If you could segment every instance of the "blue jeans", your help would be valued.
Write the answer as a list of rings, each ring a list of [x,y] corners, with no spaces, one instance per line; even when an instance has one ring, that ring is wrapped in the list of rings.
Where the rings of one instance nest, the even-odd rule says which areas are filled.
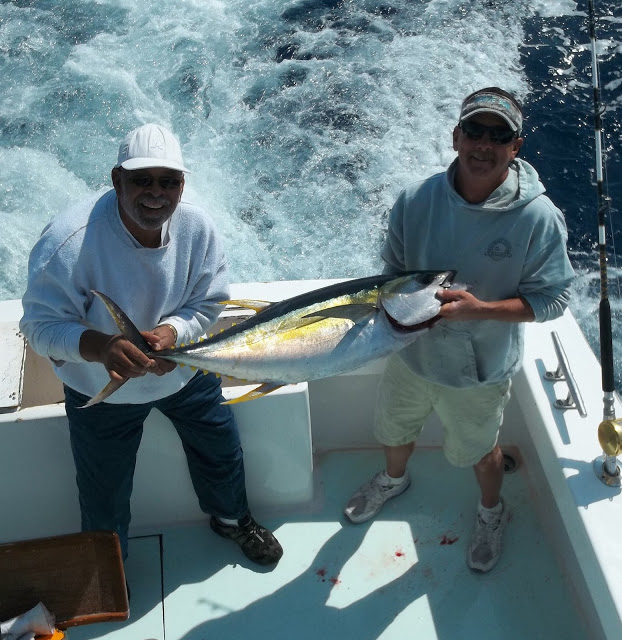
[[[192,482],[201,508],[204,512],[225,518],[241,518],[249,512],[245,484],[243,455],[236,423],[230,407],[222,404],[220,381],[215,375],[198,373],[183,389],[172,395],[146,404],[119,404],[101,403],[85,409],[78,409],[90,399],[65,385],[66,410],[69,422],[71,446],[75,463],[83,530],[112,530],[118,532],[124,560],[127,556],[127,542],[130,519],[130,503],[137,452],[141,440],[144,422],[152,408],[156,408],[171,420],[180,437],[186,456]]]

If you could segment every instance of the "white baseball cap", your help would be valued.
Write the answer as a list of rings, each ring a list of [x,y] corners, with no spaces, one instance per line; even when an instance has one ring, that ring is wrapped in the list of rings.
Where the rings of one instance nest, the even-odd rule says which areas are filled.
[[[118,159],[115,167],[121,167],[127,170],[135,170],[149,168],[167,168],[188,173],[188,169],[184,166],[180,144],[176,137],[165,127],[150,123],[141,126],[129,133],[119,147]]]

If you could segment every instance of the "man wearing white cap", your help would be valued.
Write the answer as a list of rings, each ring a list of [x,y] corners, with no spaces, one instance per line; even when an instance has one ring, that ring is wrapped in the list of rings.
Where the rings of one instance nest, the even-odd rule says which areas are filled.
[[[104,305],[94,299],[92,290],[99,290],[117,302],[139,327],[154,327],[141,335],[157,350],[196,340],[207,332],[219,315],[219,301],[228,299],[228,265],[214,223],[204,210],[182,199],[186,169],[178,140],[163,126],[148,123],[131,132],[120,145],[118,160],[111,173],[114,188],[50,221],[31,253],[21,329],[34,350],[51,361],[64,386],[72,449],[76,466],[83,530],[117,530],[126,558],[133,474],[144,421],[154,406],[171,419],[182,441],[194,487],[202,510],[211,514],[211,527],[220,535],[235,541],[250,560],[263,564],[277,563],[283,551],[275,537],[250,516],[246,495],[243,457],[235,421],[229,406],[223,405],[220,384],[217,376],[198,374],[162,359],[150,359],[119,334]],[[129,379],[110,399],[87,408],[80,408],[111,380]]]
[[[437,294],[443,304],[436,323],[427,333],[389,360],[379,389],[375,433],[384,448],[386,466],[352,496],[344,512],[354,524],[374,518],[386,501],[403,493],[411,483],[407,465],[427,417],[435,410],[444,426],[444,452],[451,465],[473,468],[480,492],[475,531],[467,550],[467,564],[474,570],[484,572],[493,569],[500,557],[502,534],[510,513],[500,494],[505,463],[497,441],[505,405],[509,401],[511,378],[521,365],[523,349],[523,322],[540,322],[560,316],[568,304],[573,271],[566,253],[567,231],[562,213],[549,200],[534,168],[516,156],[521,146],[522,108],[511,94],[493,86],[469,94],[462,104],[458,123],[453,132],[453,148],[458,154],[448,170],[408,187],[399,196],[391,212],[388,234],[382,254],[386,272],[456,269],[459,281],[469,284],[468,290],[447,291]]]

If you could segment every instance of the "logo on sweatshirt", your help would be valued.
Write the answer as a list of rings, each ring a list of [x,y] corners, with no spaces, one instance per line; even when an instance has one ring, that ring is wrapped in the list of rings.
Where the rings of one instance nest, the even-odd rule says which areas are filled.
[[[490,244],[485,254],[487,256],[491,259],[495,261],[499,261],[508,258],[512,258],[511,249],[511,243],[504,239],[497,239]]]

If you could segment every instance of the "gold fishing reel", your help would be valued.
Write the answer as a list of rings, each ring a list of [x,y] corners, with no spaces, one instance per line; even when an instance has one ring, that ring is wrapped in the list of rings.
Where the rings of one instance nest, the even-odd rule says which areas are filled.
[[[610,419],[608,420],[603,420],[598,427],[598,436],[599,442],[604,453],[608,456],[612,456],[617,457],[622,451],[622,419]]]

